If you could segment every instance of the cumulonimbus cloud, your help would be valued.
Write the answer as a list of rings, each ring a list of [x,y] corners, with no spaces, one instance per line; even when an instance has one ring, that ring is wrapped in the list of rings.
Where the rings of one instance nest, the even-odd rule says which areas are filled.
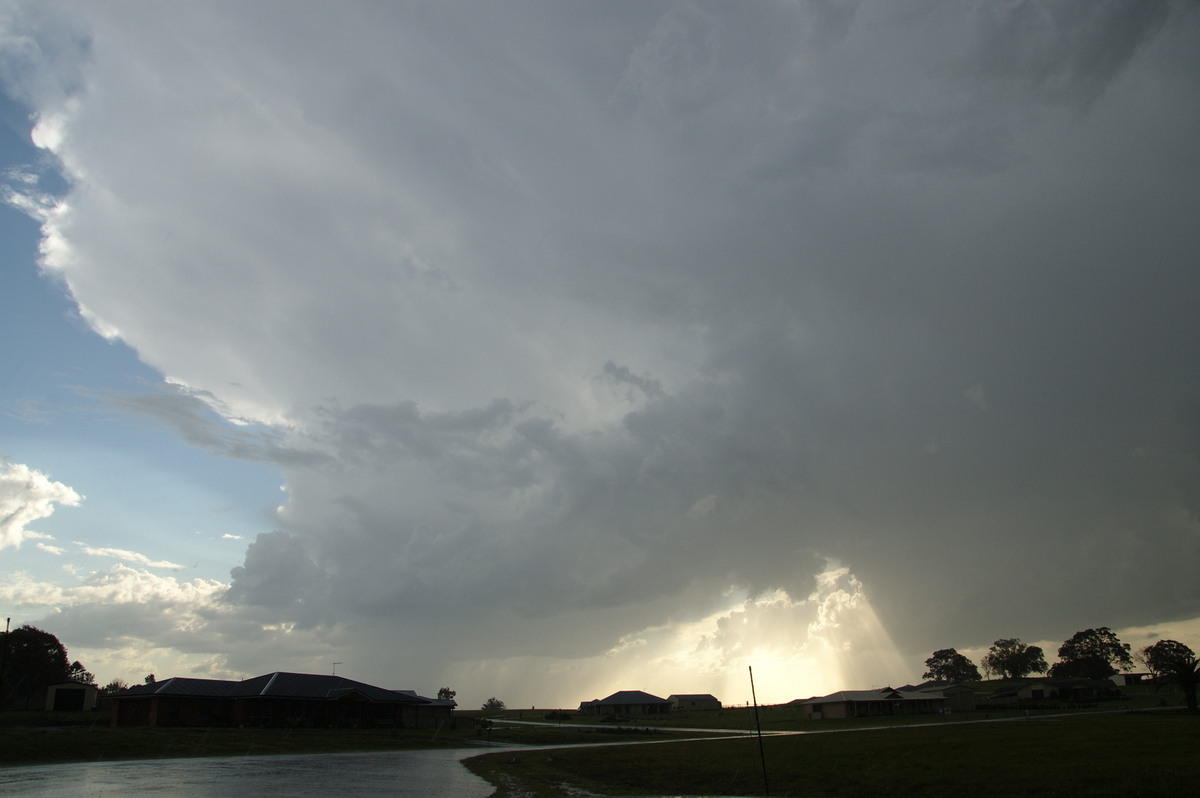
[[[420,633],[434,659],[478,662],[478,650],[579,660],[728,608],[727,595],[809,597],[832,556],[857,580],[829,590],[827,607],[862,596],[893,638],[916,648],[1065,633],[1099,615],[1112,626],[1200,614],[1196,584],[1197,418],[1194,209],[1197,199],[1196,13],[1173,4],[979,4],[830,3],[729,8],[682,5],[478,8],[465,15],[341,4],[280,20],[262,8],[233,3],[126,15],[84,7],[23,11],[5,76],[37,115],[37,139],[72,181],[67,195],[48,202],[29,181],[14,184],[43,225],[43,269],[62,278],[97,332],[120,337],[169,380],[161,392],[116,401],[210,452],[280,465],[289,496],[216,599],[228,623],[364,641]],[[749,614],[800,611],[782,601]]]

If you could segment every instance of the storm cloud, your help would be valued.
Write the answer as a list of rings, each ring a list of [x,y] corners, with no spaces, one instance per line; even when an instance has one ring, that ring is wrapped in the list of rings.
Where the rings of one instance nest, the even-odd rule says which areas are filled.
[[[809,683],[791,685],[781,666],[771,699],[813,694],[823,662],[847,679],[903,682],[932,648],[981,646],[1000,636],[1055,640],[1092,625],[1135,626],[1200,617],[1200,239],[1193,230],[1200,201],[1200,17],[1191,3],[688,3],[488,3],[467,6],[5,3],[4,83],[35,115],[34,137],[71,183],[56,205],[36,204],[43,223],[43,270],[61,279],[97,333],[126,342],[173,387],[125,402],[217,455],[278,463],[288,491],[269,531],[250,544],[222,596],[204,595],[220,669],[251,672],[289,667],[233,640],[232,627],[334,637],[381,673],[433,672],[511,689],[521,702],[545,699],[515,682],[513,662],[534,662],[561,704],[609,689],[694,690],[745,664],[753,645],[775,645],[781,662],[809,662]],[[656,661],[684,680],[695,662],[689,685],[650,684]]]

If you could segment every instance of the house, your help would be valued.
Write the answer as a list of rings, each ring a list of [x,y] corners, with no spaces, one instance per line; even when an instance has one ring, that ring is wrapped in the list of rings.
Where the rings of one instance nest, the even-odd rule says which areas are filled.
[[[581,714],[598,715],[630,715],[663,714],[670,712],[672,708],[672,702],[641,691],[620,691],[602,699],[582,702],[578,710]]]
[[[811,720],[937,713],[945,708],[946,700],[944,696],[916,691],[904,692],[887,687],[882,689],[841,691],[826,696],[794,701],[789,705],[802,707],[804,720]]]
[[[178,677],[128,688],[110,696],[112,726],[355,727],[437,728],[450,720],[455,702],[423,697],[411,691],[390,690],[337,676],[276,672],[241,681],[232,681]]]
[[[1110,681],[1118,687],[1137,686],[1145,686],[1151,684],[1153,680],[1152,674],[1145,672],[1138,672],[1136,673],[1117,673],[1110,677]]]
[[[973,687],[946,681],[929,681],[918,685],[907,685],[898,689],[902,692],[917,692],[936,696],[940,695],[946,699],[945,709],[955,712],[971,711],[976,709],[976,692]]]
[[[47,694],[45,707],[46,711],[90,711],[96,709],[99,698],[99,689],[93,684],[72,681],[50,686],[47,690]]]
[[[673,694],[668,697],[675,711],[694,710],[720,710],[722,706],[721,701],[711,694]]]
[[[1044,679],[1032,679],[1002,686],[986,696],[984,700],[991,703],[1010,704],[1018,704],[1024,701],[1094,701],[1115,698],[1120,694],[1115,684],[1109,680],[1071,679],[1060,680]]]

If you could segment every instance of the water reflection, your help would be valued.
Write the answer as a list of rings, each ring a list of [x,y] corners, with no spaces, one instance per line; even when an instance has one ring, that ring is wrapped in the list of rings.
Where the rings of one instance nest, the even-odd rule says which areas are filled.
[[[0,769],[0,794],[7,796],[30,796],[66,798],[143,795],[226,798],[231,795],[278,796],[425,796],[453,798],[486,798],[493,788],[461,765],[460,759],[480,752],[477,748],[375,753],[208,759],[187,759],[69,764]]]

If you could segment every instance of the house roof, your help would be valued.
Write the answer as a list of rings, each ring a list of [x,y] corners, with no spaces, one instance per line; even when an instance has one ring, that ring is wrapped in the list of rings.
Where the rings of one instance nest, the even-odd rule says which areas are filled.
[[[458,705],[456,701],[452,699],[431,698],[419,696],[414,690],[394,690],[393,692],[421,699],[432,705],[442,706],[457,707]]]
[[[411,691],[389,690],[342,677],[329,675],[276,672],[240,681],[202,679],[175,677],[158,682],[133,686],[116,694],[117,698],[159,695],[224,698],[276,697],[284,698],[337,699],[356,694],[373,701],[421,704],[443,703],[435,699],[424,698]]]
[[[974,688],[966,684],[948,681],[927,681],[918,685],[906,685],[897,689],[902,692],[913,692],[932,693],[949,691],[964,692],[975,692]]]
[[[710,694],[672,694],[668,699],[681,700],[706,700],[717,701],[716,697]]]
[[[619,691],[605,698],[584,703],[590,705],[634,705],[657,704],[667,704],[671,701],[644,692],[636,690],[632,691]]]
[[[1111,690],[1115,688],[1115,684],[1110,680],[1081,679],[1031,679],[1014,683],[1010,683],[994,691],[986,696],[987,699],[1002,698],[1018,694],[1020,690],[1039,684],[1049,686],[1059,690],[1068,689],[1087,688],[1099,690]]]
[[[802,705],[811,705],[833,703],[845,703],[875,701],[914,701],[945,700],[942,696],[919,692],[904,692],[890,688],[883,689],[839,691],[828,695],[795,702]]]

